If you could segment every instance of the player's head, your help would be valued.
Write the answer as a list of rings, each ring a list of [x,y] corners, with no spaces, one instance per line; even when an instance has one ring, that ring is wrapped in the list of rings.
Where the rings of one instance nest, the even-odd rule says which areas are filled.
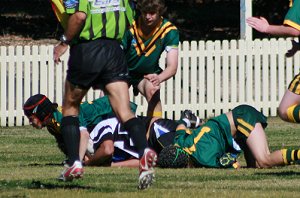
[[[39,94],[37,94],[32,96],[24,103],[23,107],[24,113],[29,119],[32,125],[37,128],[41,128],[43,126],[35,126],[35,123],[32,123],[34,119],[37,123],[38,121],[40,124],[44,122],[50,118],[54,110],[53,105],[53,104],[45,95]]]
[[[138,0],[137,3],[137,9],[142,13],[156,13],[160,15],[163,15],[166,10],[164,0]]]
[[[184,168],[188,166],[189,158],[189,156],[184,150],[177,146],[171,145],[162,149],[162,150],[159,155],[157,164],[158,164],[159,167],[164,168]]]

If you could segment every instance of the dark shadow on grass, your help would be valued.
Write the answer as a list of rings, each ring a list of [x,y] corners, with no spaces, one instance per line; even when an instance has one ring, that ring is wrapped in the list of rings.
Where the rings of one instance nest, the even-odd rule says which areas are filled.
[[[299,176],[300,174],[300,172],[290,171],[286,171],[284,172],[278,172],[262,173],[255,173],[255,175],[259,175],[272,176]]]
[[[84,186],[76,184],[75,184],[64,182],[60,183],[63,185],[56,184],[52,184],[39,181],[37,181],[33,180],[28,186],[29,189],[81,189],[85,190],[94,189],[93,187],[88,186]]]
[[[58,182],[58,180],[54,181],[54,180],[49,181],[37,180],[30,180],[24,179],[26,180],[0,180],[0,184],[1,190],[12,190],[17,188],[22,189],[43,190],[43,189],[48,190],[57,190],[61,189],[70,190],[80,190],[96,192],[110,193],[119,192],[136,192],[137,189],[134,183],[132,186],[130,181],[128,185],[123,185],[121,182],[122,186],[106,185],[109,184],[105,181],[100,182],[100,183],[93,187],[94,183],[90,185],[86,184],[83,184],[82,181],[74,182]]]
[[[43,164],[37,163],[34,163],[26,165],[29,166],[63,166],[63,163],[49,163]]]

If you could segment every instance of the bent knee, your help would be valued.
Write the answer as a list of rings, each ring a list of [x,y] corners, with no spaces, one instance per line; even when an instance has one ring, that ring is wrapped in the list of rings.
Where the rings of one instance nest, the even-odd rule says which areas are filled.
[[[288,121],[287,110],[288,109],[282,108],[279,107],[278,110],[278,115],[282,120],[287,121]]]
[[[267,158],[257,160],[257,164],[259,167],[260,168],[271,168],[273,165],[270,158],[269,157],[265,157]]]

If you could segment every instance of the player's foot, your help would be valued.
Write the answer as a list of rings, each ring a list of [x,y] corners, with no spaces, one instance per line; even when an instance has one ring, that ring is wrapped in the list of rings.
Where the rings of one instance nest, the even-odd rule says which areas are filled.
[[[140,160],[139,171],[140,171],[139,178],[139,184],[138,188],[142,190],[147,188],[153,183],[154,179],[154,167],[156,164],[157,159],[157,155],[156,152],[151,149],[147,148],[146,148],[144,152],[144,154]]]
[[[65,168],[62,172],[60,176],[59,175],[58,180],[65,181],[71,181],[75,178],[76,179],[81,178],[83,175],[83,170],[82,163],[79,161],[75,161],[73,165],[71,167],[67,164],[65,164]]]
[[[187,127],[190,128],[196,128],[204,124],[204,120],[203,120],[195,115],[191,110],[187,110],[187,109],[182,112],[181,117],[180,119],[186,122],[187,123]]]

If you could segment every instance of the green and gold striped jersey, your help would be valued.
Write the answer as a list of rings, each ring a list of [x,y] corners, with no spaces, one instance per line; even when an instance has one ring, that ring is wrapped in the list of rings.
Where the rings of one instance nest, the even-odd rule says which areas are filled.
[[[66,14],[72,14],[78,11],[86,13],[87,17],[83,28],[79,36],[79,40],[94,40],[98,38],[105,38],[121,40],[124,34],[126,29],[129,27],[133,20],[134,15],[134,11],[130,0],[68,0],[64,0],[64,5],[66,9]]]
[[[176,27],[172,23],[165,19],[161,17],[161,21],[155,29],[154,29],[150,35],[143,35],[140,29],[138,24],[140,20],[135,20],[129,30],[125,34],[122,42],[126,55],[129,70],[131,77],[135,77],[139,78],[139,73],[141,77],[145,74],[154,73],[159,73],[161,70],[159,66],[159,60],[161,55],[164,50],[168,50],[172,48],[178,48],[179,42],[179,33]]]

